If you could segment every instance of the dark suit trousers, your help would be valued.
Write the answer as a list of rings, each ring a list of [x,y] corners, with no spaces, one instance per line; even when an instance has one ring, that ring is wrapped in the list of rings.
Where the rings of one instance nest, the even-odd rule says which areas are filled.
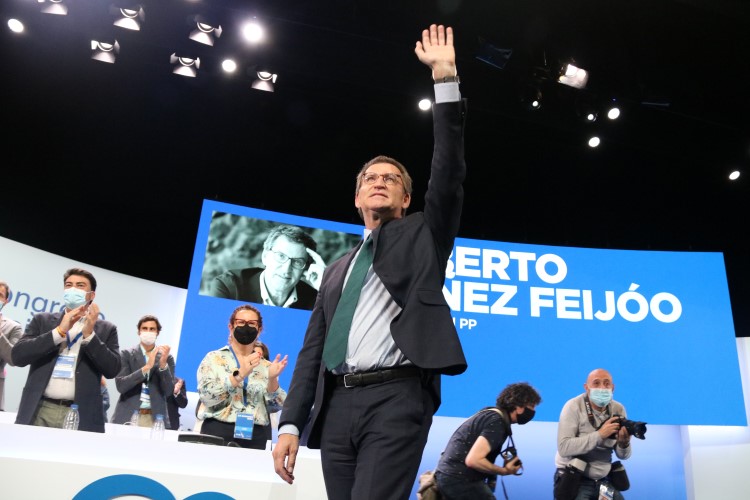
[[[347,388],[341,386],[334,388],[324,409],[325,415],[321,435],[321,459],[326,488],[329,500],[407,500],[414,485],[434,413],[432,399],[418,377],[411,377],[363,387]]]

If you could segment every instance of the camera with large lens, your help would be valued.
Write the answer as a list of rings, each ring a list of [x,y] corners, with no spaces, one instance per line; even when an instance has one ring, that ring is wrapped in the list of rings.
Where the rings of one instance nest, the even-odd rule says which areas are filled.
[[[621,426],[625,427],[630,435],[643,440],[645,439],[645,434],[647,431],[647,426],[646,422],[635,421],[627,419],[625,417],[618,415],[613,415],[618,419],[617,421]]]
[[[515,447],[513,446],[508,446],[506,449],[501,452],[501,455],[506,462],[508,462],[512,460],[517,457],[517,451]],[[517,464],[521,465],[521,460],[519,459]]]

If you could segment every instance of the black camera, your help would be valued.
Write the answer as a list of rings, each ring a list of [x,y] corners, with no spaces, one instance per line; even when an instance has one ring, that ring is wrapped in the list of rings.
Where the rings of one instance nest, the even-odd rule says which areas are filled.
[[[510,461],[517,457],[517,451],[515,447],[513,446],[508,446],[506,449],[501,452],[501,455],[505,461]],[[520,465],[522,465],[521,461],[519,458],[518,463]]]
[[[630,420],[618,415],[613,415],[619,420],[617,420],[620,425],[625,427],[630,435],[643,440],[645,439],[645,434],[647,431],[647,426],[646,422],[642,422]]]

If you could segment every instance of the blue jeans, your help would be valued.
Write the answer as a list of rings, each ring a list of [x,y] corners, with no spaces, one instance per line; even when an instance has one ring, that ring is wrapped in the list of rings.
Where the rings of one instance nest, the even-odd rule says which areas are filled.
[[[497,500],[494,494],[485,481],[468,481],[464,479],[436,472],[435,477],[440,493],[444,500]]]

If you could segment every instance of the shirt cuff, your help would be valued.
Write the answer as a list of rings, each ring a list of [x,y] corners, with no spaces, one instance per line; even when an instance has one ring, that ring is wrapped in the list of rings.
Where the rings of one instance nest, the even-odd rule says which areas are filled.
[[[461,97],[459,89],[459,84],[456,82],[447,82],[445,83],[440,83],[434,84],[435,99],[435,103],[454,102],[460,101]]]
[[[299,436],[299,431],[297,427],[293,424],[285,424],[279,428],[278,433],[279,435],[284,434],[291,434],[297,436]]]

